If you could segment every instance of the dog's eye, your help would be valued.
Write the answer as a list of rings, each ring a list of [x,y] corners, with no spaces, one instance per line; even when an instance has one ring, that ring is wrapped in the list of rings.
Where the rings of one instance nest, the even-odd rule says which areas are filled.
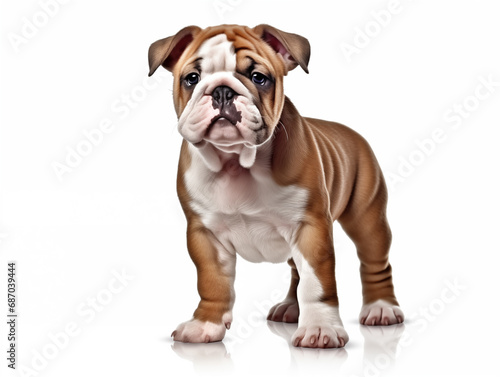
[[[193,72],[193,73],[188,74],[184,79],[187,86],[193,86],[197,84],[200,80],[200,78],[199,74]]]
[[[251,77],[253,82],[258,85],[262,85],[261,86],[265,85],[268,80],[268,78],[264,75],[263,74],[258,72],[254,72]]]

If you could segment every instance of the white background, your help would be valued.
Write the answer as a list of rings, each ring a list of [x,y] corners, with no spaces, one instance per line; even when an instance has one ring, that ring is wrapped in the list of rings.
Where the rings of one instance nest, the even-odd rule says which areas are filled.
[[[500,124],[500,8],[497,1],[400,1],[390,19],[381,27],[380,11],[387,10],[389,1],[340,2],[227,0],[215,1],[71,1],[44,11],[40,1],[1,2],[1,41],[0,227],[1,375],[9,371],[5,358],[7,347],[7,260],[18,261],[18,362],[39,376],[147,376],[232,375],[459,376],[498,375],[498,280],[499,184],[498,175]],[[178,323],[189,319],[197,303],[195,269],[185,248],[185,221],[174,190],[180,141],[171,96],[172,79],[164,69],[148,80],[147,49],[153,41],[173,34],[188,24],[207,26],[222,23],[254,25],[265,23],[308,37],[312,47],[309,76],[297,68],[286,79],[286,92],[303,115],[339,121],[355,129],[369,140],[387,177],[401,177],[391,188],[388,213],[394,236],[391,256],[397,295],[407,316],[406,325],[368,329],[357,324],[361,295],[355,249],[336,226],[337,276],[342,316],[351,340],[343,350],[303,350],[290,348],[289,337],[295,326],[268,325],[264,319],[269,306],[287,293],[288,266],[238,262],[234,324],[222,343],[195,346],[173,343],[169,336]],[[86,139],[84,135],[108,120],[113,122],[101,142],[59,179],[53,168]],[[440,135],[424,155],[416,144],[435,135]],[[357,43],[359,50],[348,58],[340,47]],[[455,103],[469,110],[450,120]],[[480,80],[497,82],[488,91]],[[359,34],[367,29],[372,36],[363,41]],[[17,47],[14,34],[25,39]],[[116,280],[115,274],[125,274],[125,281]]]

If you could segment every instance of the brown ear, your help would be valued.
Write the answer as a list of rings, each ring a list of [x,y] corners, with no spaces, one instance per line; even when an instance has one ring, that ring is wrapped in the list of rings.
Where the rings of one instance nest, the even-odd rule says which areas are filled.
[[[279,54],[283,57],[287,70],[289,71],[293,69],[298,65],[308,74],[308,64],[310,56],[310,45],[307,39],[299,35],[285,32],[266,24],[262,24],[255,27],[253,30]]]
[[[192,41],[194,37],[201,29],[196,26],[188,26],[179,31],[176,35],[159,40],[155,42],[150,46],[148,56],[149,60],[150,76],[155,72],[157,68],[161,65],[168,70],[171,71],[185,49]]]

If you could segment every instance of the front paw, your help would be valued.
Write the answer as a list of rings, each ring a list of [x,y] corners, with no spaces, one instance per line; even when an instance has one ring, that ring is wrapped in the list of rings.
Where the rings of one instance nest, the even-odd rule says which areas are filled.
[[[404,321],[404,315],[402,311],[399,306],[393,305],[388,302],[384,300],[378,300],[370,304],[367,304],[362,307],[361,312],[359,318],[361,324],[371,326],[375,326],[382,325],[386,326],[401,323]]]
[[[173,340],[188,343],[205,343],[221,341],[224,337],[227,325],[223,323],[218,324],[210,322],[205,322],[195,319],[191,320],[180,324],[172,334]]]
[[[318,325],[316,326],[300,326],[295,332],[292,337],[292,343],[295,347],[316,348],[340,348],[345,346],[349,339],[349,338],[343,326],[335,325]]]

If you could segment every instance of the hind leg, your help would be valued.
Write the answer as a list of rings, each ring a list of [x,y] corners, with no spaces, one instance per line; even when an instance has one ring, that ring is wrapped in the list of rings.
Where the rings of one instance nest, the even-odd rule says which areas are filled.
[[[387,190],[380,172],[377,168],[378,175],[365,175],[365,179],[372,177],[371,181],[360,182],[353,193],[351,201],[346,211],[339,219],[343,228],[355,244],[360,262],[360,271],[363,293],[363,305],[359,319],[361,324],[368,325],[389,325],[404,322],[404,314],[400,308],[394,292],[394,288],[392,280],[392,270],[389,261],[389,250],[391,242],[391,231],[386,218]]]
[[[275,305],[270,309],[267,319],[276,322],[297,323],[299,315],[299,307],[297,297],[297,288],[300,280],[298,272],[295,264],[292,258],[287,262],[291,267],[291,282],[290,287],[288,293],[286,297],[282,302]]]

